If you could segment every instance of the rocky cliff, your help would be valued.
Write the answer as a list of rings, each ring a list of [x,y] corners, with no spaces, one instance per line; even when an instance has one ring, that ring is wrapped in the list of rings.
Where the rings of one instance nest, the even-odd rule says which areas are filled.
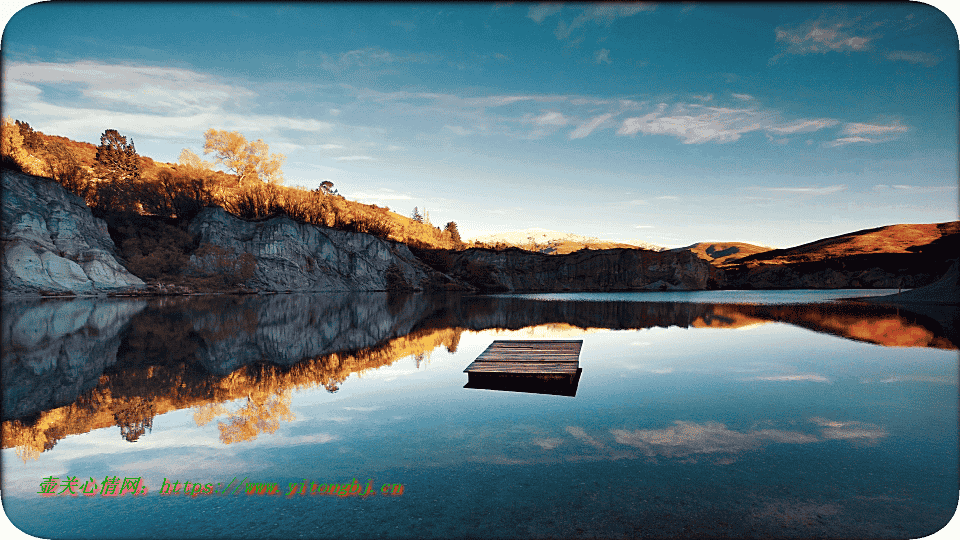
[[[546,255],[513,248],[502,251],[483,249],[471,249],[455,254],[450,275],[486,291],[606,291],[649,290],[695,290],[707,288],[711,275],[711,265],[689,252],[671,253],[637,249],[583,250],[564,255]]]
[[[93,294],[140,288],[145,286],[142,280],[128,272],[115,258],[115,247],[102,220],[96,219],[81,198],[70,193],[54,181],[9,170],[2,170],[2,232],[3,258],[0,273],[5,294],[12,295],[61,294]]]
[[[418,290],[444,287],[465,288],[446,276],[430,268],[414,256],[404,244],[389,242],[368,234],[341,231],[297,222],[285,217],[274,218],[260,222],[246,222],[229,214],[220,208],[206,208],[190,223],[188,231],[197,236],[201,249],[190,258],[191,269],[201,274],[224,270],[242,275],[243,284],[249,288],[264,291],[334,292],[339,291]],[[214,250],[203,249],[204,244],[215,246]]]

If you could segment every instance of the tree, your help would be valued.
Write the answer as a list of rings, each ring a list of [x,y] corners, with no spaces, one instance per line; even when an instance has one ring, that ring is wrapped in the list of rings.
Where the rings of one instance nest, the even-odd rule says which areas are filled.
[[[248,142],[244,136],[238,132],[231,132],[224,130],[208,129],[205,133],[204,154],[213,153],[217,163],[232,171],[238,178],[238,186],[243,186],[256,180],[271,183],[283,183],[281,167],[286,157],[281,154],[270,154],[268,145],[261,140]]]
[[[70,191],[82,197],[85,195],[88,182],[87,171],[82,167],[74,154],[61,142],[55,140],[46,146],[45,160],[50,176]]]
[[[96,154],[95,170],[98,177],[102,180],[118,183],[125,183],[140,179],[140,159],[135,149],[132,138],[128,144],[126,137],[122,136],[115,130],[106,130],[101,137],[101,142]]]
[[[334,188],[334,182],[326,180],[322,182],[321,181],[318,191],[325,195],[337,194],[337,192]]]
[[[418,207],[415,207],[411,216],[412,217],[410,218],[419,223],[423,223],[424,220],[422,215],[420,213]]]
[[[447,223],[445,227],[445,231],[450,235],[451,239],[457,248],[464,246],[462,240],[458,230],[457,224],[453,221]]]

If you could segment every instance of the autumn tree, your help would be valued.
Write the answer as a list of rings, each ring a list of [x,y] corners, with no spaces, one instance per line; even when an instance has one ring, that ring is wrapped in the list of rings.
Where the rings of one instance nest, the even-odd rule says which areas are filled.
[[[268,145],[261,140],[250,142],[240,133],[223,130],[209,129],[205,133],[204,154],[213,153],[216,162],[232,172],[238,177],[238,185],[242,187],[257,180],[264,182],[280,184],[283,180],[281,167],[286,157],[281,154],[270,154]]]
[[[321,182],[317,191],[325,195],[337,194],[337,192],[334,188],[334,183],[328,180],[324,180],[326,181]]]
[[[458,230],[457,224],[453,221],[447,223],[445,227],[445,231],[449,234],[456,248],[459,248],[463,246],[462,240]]]
[[[21,132],[17,125],[10,118],[3,118],[2,123],[2,138],[0,138],[0,154],[2,154],[4,168],[14,169],[23,167],[27,154],[23,147],[24,143]]]
[[[96,153],[95,172],[100,179],[116,183],[124,183],[140,179],[140,158],[135,149],[132,138],[128,144],[126,137],[120,135],[118,131],[110,129],[104,132],[101,137],[101,141]]]

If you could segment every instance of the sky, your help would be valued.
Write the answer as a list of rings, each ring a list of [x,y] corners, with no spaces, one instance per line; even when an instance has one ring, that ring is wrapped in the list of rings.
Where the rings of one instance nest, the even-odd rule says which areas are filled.
[[[554,4],[420,4],[40,3],[23,8],[9,19],[2,38],[2,114],[27,122],[37,130],[95,144],[107,128],[133,139],[139,154],[174,163],[185,147],[202,156],[204,132],[210,128],[237,131],[285,155],[284,184],[312,189],[328,179],[345,198],[379,205],[408,216],[416,206],[438,227],[455,220],[463,238],[539,227],[616,241],[641,241],[674,248],[702,241],[740,241],[786,248],[862,229],[898,223],[932,223],[958,220],[958,41],[954,22],[937,8],[922,4],[702,4],[690,3]]]

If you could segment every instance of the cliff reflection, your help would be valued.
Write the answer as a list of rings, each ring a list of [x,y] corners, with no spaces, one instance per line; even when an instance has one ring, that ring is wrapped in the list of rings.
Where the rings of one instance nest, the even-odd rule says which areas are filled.
[[[931,318],[877,305],[837,304],[791,305],[723,305],[684,303],[606,302],[547,302],[518,298],[367,294],[170,298],[146,300],[107,299],[3,303],[3,448],[16,447],[21,458],[28,459],[54,447],[65,436],[118,425],[121,437],[132,443],[151,432],[154,416],[192,407],[198,426],[217,421],[223,444],[246,441],[277,430],[281,422],[293,420],[289,399],[293,391],[321,387],[335,393],[350,375],[385,366],[412,355],[419,362],[439,346],[455,352],[462,332],[556,325],[579,328],[636,329],[677,326],[691,328],[738,328],[775,321],[879,345],[956,349],[957,337]]]

